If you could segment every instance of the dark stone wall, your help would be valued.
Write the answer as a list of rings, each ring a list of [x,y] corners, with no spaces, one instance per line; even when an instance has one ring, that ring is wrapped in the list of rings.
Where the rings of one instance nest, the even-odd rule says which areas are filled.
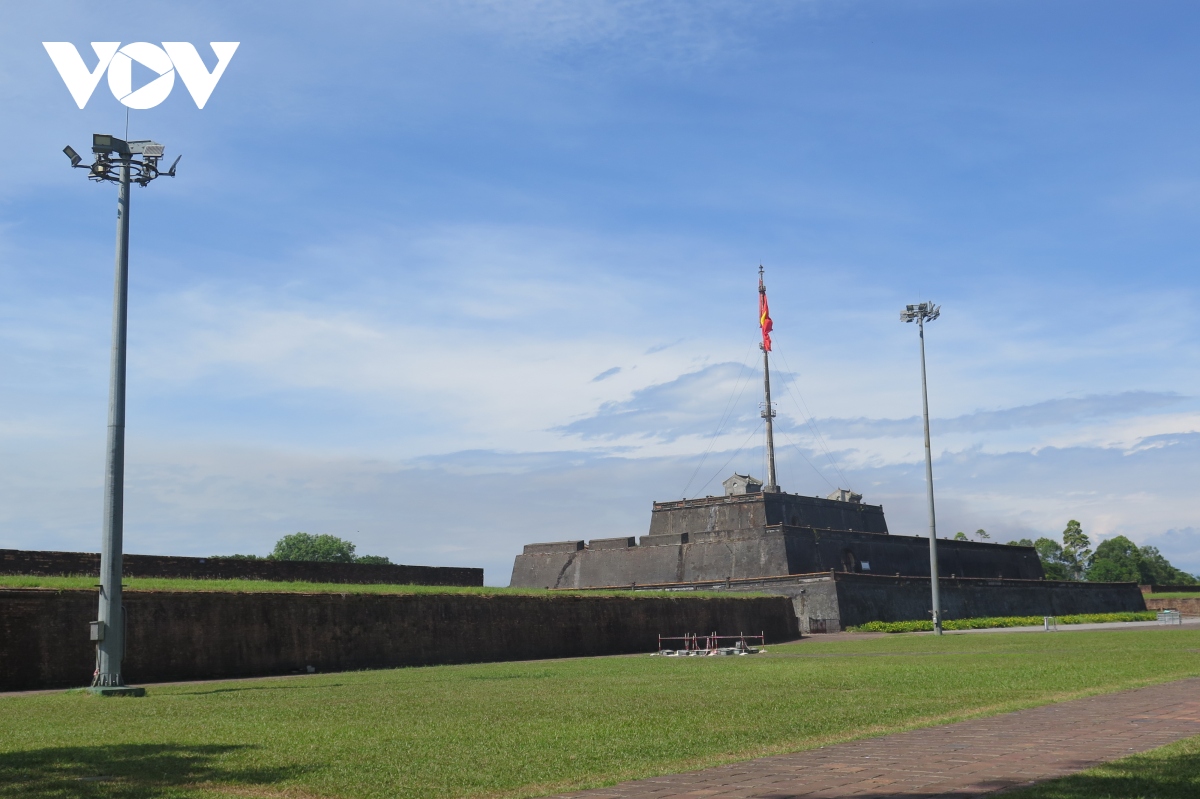
[[[888,531],[882,507],[784,493],[780,492],[712,497],[701,499],[654,503],[649,535],[674,535],[722,530],[731,531],[779,525],[858,531],[884,534]]]
[[[392,564],[356,564],[140,555],[125,554],[123,558],[124,577],[215,579],[246,579],[330,583],[459,586],[483,586],[483,570],[479,568],[435,567]],[[7,550],[0,550],[0,574],[47,576],[70,575],[99,575],[99,553]]]
[[[654,503],[648,535],[675,535],[716,530],[742,530],[766,525],[766,514],[761,494],[747,494],[673,502]]]
[[[1055,616],[1079,614],[1146,610],[1146,604],[1136,583],[1101,583],[1023,580],[947,579],[939,580],[941,602],[947,619],[1010,616]],[[889,577],[858,574],[835,574],[839,615],[843,626],[857,625],[872,621],[929,620],[931,603],[929,578]]]
[[[929,577],[929,538],[922,536],[875,535],[841,531],[787,529],[789,573],[798,574],[832,570],[878,574]],[[1045,576],[1040,560],[1032,547],[938,539],[937,547],[939,575],[977,578],[1040,579]]]
[[[730,586],[729,590],[745,590],[786,596],[791,600],[799,628],[802,634],[839,632],[841,628],[838,590],[832,573],[802,576],[787,584],[767,584],[756,586]]]
[[[310,666],[321,672],[443,664],[607,655],[655,651],[658,635],[716,632],[720,634],[765,633],[768,643],[794,639],[798,628],[787,597],[698,598],[694,597],[527,596],[442,594],[404,595],[158,592],[126,591],[129,636],[124,671],[127,683],[258,676],[303,672]],[[87,621],[96,618],[97,598],[93,591],[57,591],[42,589],[0,589],[0,691],[88,685],[94,666],[94,647],[88,639]]]
[[[749,531],[700,531],[678,536],[649,536],[641,538],[641,545],[616,548],[561,548],[529,546],[515,560],[510,585],[524,587],[582,588],[738,579],[834,571],[862,571],[877,574],[928,576],[930,572],[927,538],[831,530],[776,527]],[[972,542],[938,540],[939,573],[945,576],[1039,580],[1044,574],[1034,548]],[[672,542],[655,545],[659,538]]]

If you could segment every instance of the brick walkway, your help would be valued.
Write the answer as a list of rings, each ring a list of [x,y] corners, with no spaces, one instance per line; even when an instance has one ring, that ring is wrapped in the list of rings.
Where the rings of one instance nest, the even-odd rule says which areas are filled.
[[[1070,701],[997,716],[825,747],[793,754],[768,757],[705,770],[624,783],[608,788],[561,795],[581,799],[671,799],[675,797],[719,797],[733,799],[829,799],[852,796],[865,798],[975,797],[1072,773],[1200,733],[1200,679],[1190,679],[1152,687]]]

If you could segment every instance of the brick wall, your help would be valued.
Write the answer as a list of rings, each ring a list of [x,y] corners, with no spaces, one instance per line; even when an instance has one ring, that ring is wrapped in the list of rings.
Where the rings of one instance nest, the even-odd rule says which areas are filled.
[[[1144,599],[1148,610],[1162,610],[1171,609],[1178,610],[1183,616],[1200,616],[1200,596],[1193,598],[1156,598],[1148,594]]]
[[[605,655],[655,651],[658,634],[764,632],[769,643],[795,638],[797,628],[790,601],[784,597],[703,598],[687,597],[532,596],[439,594],[407,595],[158,592],[128,591],[124,594],[129,634],[124,672],[127,683],[257,676],[303,672],[310,666],[320,672],[442,664]],[[0,589],[0,691],[88,685],[94,665],[94,646],[88,639],[87,621],[96,618],[97,598],[93,591],[60,591],[45,589]]]
[[[390,564],[363,564],[183,557],[127,554],[123,558],[124,577],[215,579],[246,579],[356,584],[399,584],[457,586],[483,586],[483,569],[476,568],[437,567]],[[68,575],[85,575],[98,576],[100,555],[96,553],[0,550],[0,574],[47,576]]]

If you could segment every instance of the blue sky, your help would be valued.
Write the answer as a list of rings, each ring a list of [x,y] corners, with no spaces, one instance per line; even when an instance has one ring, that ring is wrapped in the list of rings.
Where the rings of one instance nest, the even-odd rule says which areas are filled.
[[[780,480],[785,490],[820,495],[847,484],[885,507],[892,532],[924,531],[916,330],[897,321],[903,304],[931,298],[944,308],[927,335],[940,531],[987,529],[1000,540],[1058,534],[1072,517],[1096,540],[1118,534],[1160,547],[1176,565],[1200,572],[1198,322],[1200,11],[1188,3],[1022,2],[457,2],[440,3],[110,3],[54,2],[7,9],[0,37],[0,90],[10,141],[0,193],[0,547],[88,550],[99,545],[115,195],[68,168],[62,145],[85,149],[92,132],[124,133],[126,112],[102,83],[84,111],[76,108],[40,42],[139,41],[193,41],[213,64],[207,41],[242,42],[205,109],[197,110],[180,84],[161,107],[130,113],[130,138],[152,137],[183,157],[177,176],[133,193],[126,551],[181,554],[264,553],[286,532],[334,533],[397,562],[485,566],[489,583],[504,584],[524,542],[643,534],[653,500],[716,492],[729,471],[762,473],[755,292],[758,263],[765,264],[776,331]]]

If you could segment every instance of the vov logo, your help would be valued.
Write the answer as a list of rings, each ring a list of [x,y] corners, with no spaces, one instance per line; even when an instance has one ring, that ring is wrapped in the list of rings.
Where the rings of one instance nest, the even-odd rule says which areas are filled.
[[[92,42],[91,46],[99,61],[94,69],[89,69],[74,45],[69,42],[42,42],[45,48],[79,108],[83,110],[106,71],[110,90],[119,102],[132,109],[148,109],[157,106],[167,98],[172,90],[177,72],[199,109],[203,109],[240,43],[236,42],[211,42],[210,46],[217,58],[216,68],[209,72],[195,47],[189,42],[163,42],[161,47],[145,42],[135,42],[121,46],[121,42]],[[132,85],[132,66],[135,61],[159,75],[135,90]]]

